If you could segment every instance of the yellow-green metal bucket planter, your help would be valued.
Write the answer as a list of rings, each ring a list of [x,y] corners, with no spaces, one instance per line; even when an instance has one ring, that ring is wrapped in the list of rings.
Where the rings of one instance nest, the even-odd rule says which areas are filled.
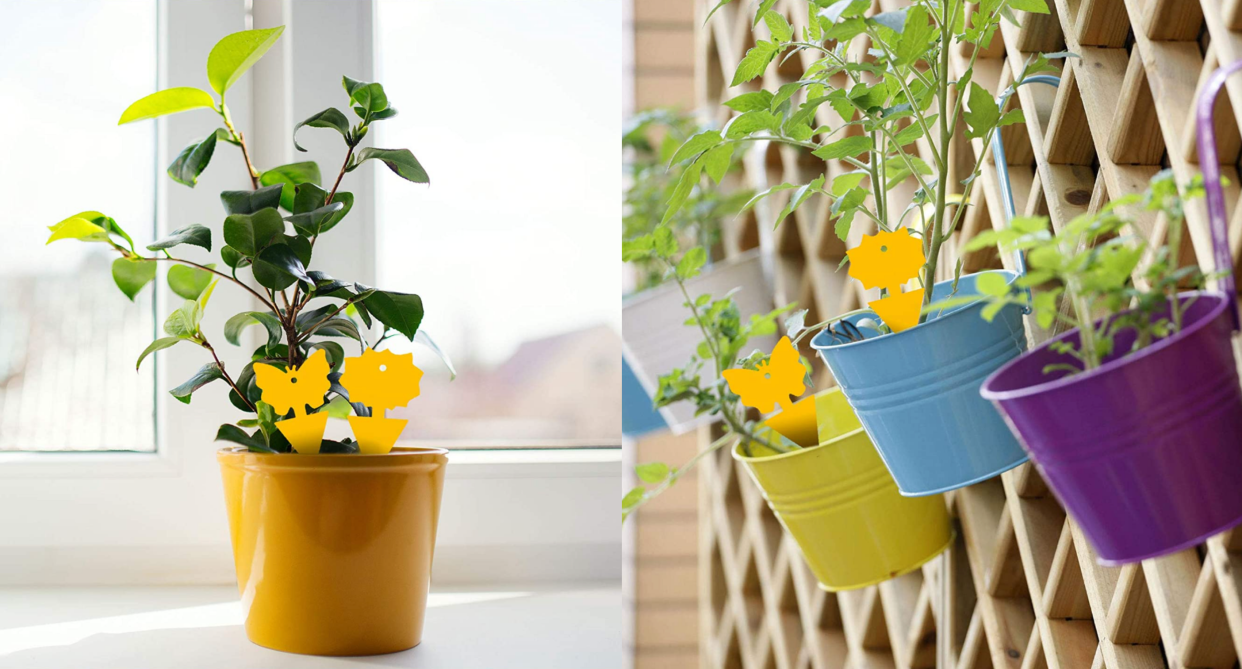
[[[783,454],[754,444],[748,457],[738,444],[733,453],[736,460],[743,462],[779,520],[799,546],[822,588],[832,591],[865,587],[913,571],[945,550],[953,539],[950,519],[942,496],[904,497],[839,389],[834,388],[797,402],[792,408],[764,423],[805,447]]]

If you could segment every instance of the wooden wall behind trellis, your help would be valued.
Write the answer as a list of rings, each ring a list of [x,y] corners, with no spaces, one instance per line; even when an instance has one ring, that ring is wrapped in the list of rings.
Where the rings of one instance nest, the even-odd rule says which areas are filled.
[[[1172,556],[1122,568],[1099,567],[1093,551],[1029,464],[946,497],[959,527],[957,546],[922,570],[874,588],[835,594],[820,591],[792,541],[786,536],[744,471],[723,451],[708,461],[700,479],[701,666],[714,668],[795,669],[842,667],[1076,668],[1236,667],[1242,643],[1242,528]],[[1199,86],[1217,65],[1242,58],[1242,0],[1049,0],[1051,16],[1020,15],[1021,27],[1006,24],[975,65],[974,81],[995,91],[1008,86],[1031,54],[1067,49],[1082,56],[1065,64],[1059,89],[1033,84],[1022,88],[1009,104],[1024,109],[1027,124],[1006,129],[1004,136],[1018,213],[1050,215],[1055,227],[1120,195],[1141,190],[1153,173],[1170,166],[1181,183],[1198,173],[1192,108]],[[759,245],[772,254],[777,304],[795,301],[812,311],[808,323],[854,307],[870,299],[836,267],[845,249],[827,223],[827,201],[811,201],[773,232],[770,220],[784,202],[778,195],[726,230],[726,251],[730,256]],[[810,52],[770,67],[762,80],[733,89],[726,87],[741,57],[752,44],[753,1],[734,0],[698,31],[699,102],[722,125],[731,113],[719,103],[741,92],[794,81],[814,57]],[[1237,168],[1242,114],[1242,77],[1234,77],[1218,104],[1217,119],[1235,259],[1242,244]],[[824,165],[800,149],[774,145],[752,149],[740,179],[756,189],[784,182],[807,183]],[[951,273],[961,244],[986,226],[1003,225],[997,180],[990,167],[984,171],[962,229],[939,265]],[[1189,206],[1187,226],[1193,245],[1183,260],[1213,269],[1204,208],[1201,201]],[[967,272],[1010,263],[991,249],[963,258]],[[778,0],[776,5],[800,31],[807,18],[804,0]],[[955,162],[961,177],[984,147],[978,140],[958,147]],[[1166,221],[1145,213],[1135,223],[1158,242],[1164,235]],[[816,124],[836,127],[842,120],[825,104]],[[856,222],[849,248],[870,231]],[[959,73],[971,54],[957,51],[952,58]],[[897,9],[902,1],[880,0],[874,11]],[[850,46],[855,58],[867,51],[863,37]],[[820,385],[832,383],[824,367],[816,360]],[[832,163],[829,178],[850,168]],[[715,0],[704,0],[700,20]],[[1037,342],[1049,333],[1032,331]]]

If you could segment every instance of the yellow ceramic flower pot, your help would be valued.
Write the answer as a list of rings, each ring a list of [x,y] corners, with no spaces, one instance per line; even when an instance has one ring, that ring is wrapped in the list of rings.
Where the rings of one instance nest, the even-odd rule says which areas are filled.
[[[942,496],[903,497],[864,430],[839,389],[834,388],[802,400],[765,424],[807,447],[782,454],[754,444],[750,457],[738,445],[733,456],[745,465],[778,519],[795,540],[822,587],[829,591],[853,589],[873,585],[916,569],[946,549],[953,538],[950,520]]]
[[[396,448],[386,455],[338,454],[262,454],[231,448],[219,450],[236,570],[250,641],[280,651],[318,655],[369,655],[401,651],[417,645],[421,639],[447,456],[444,449]]]

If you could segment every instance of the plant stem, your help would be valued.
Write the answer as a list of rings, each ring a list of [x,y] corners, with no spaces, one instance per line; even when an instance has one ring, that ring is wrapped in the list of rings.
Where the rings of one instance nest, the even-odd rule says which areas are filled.
[[[624,512],[627,516],[636,511],[650,500],[654,499],[675,483],[683,475],[694,468],[700,460],[716,451],[736,435],[730,433],[722,436],[716,440],[706,448],[700,451],[682,466],[672,472],[660,485],[644,494],[641,500]]]
[[[939,106],[940,144],[938,151],[941,155],[937,186],[936,207],[933,216],[931,236],[924,230],[924,240],[926,259],[924,285],[933,287],[925,290],[923,301],[924,305],[930,304],[934,290],[935,274],[942,240],[941,229],[947,197],[949,166],[949,151],[952,129],[947,116],[948,76],[950,44],[952,17],[949,13],[949,5],[955,3],[942,3],[943,19],[941,26],[939,88],[937,97]],[[927,314],[920,314],[919,323],[926,322]]]
[[[221,98],[220,113],[226,126],[232,137],[239,144],[254,191],[259,188],[259,173],[253,164],[249,156],[248,149],[243,135],[234,128],[222,93]]]
[[[352,158],[354,147],[355,146],[351,145],[348,148],[347,154],[340,170],[331,190],[326,199],[325,205],[331,204]]]
[[[246,405],[250,407],[251,411],[257,413],[257,408],[238,387],[234,381],[226,371],[224,365],[220,360],[214,349],[205,338],[202,341],[202,346],[209,351],[213,359],[220,370],[223,377]]]
[[[663,260],[668,267],[683,296],[690,308],[697,324],[712,354],[717,379],[721,378],[723,370],[721,356],[715,342],[707,331],[695,302],[690,296],[683,279],[676,272],[676,267],[669,259]],[[746,430],[732,413],[722,394],[721,401],[721,413],[731,430],[750,441],[764,446],[778,452],[787,452],[784,448],[776,446]]]

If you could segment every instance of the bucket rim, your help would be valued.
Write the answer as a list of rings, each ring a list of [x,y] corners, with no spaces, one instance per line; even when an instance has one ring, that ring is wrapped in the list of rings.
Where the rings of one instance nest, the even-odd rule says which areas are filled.
[[[928,327],[982,309],[981,303],[985,295],[977,293],[972,296],[974,300],[942,315],[899,332],[893,332],[855,342],[836,344],[832,343],[826,344],[816,342],[827,334],[827,330],[822,330],[814,336],[810,342],[811,348],[822,353],[831,350],[844,350],[884,341],[889,342],[906,335],[914,336],[915,333],[926,333]],[[967,277],[975,277],[986,274],[998,274],[1006,276],[1007,285],[1012,286],[1020,276],[1011,270],[999,269],[969,273]],[[933,287],[933,293],[936,287],[953,284],[953,279],[937,282]]]
[[[980,387],[980,394],[986,399],[996,402],[1016,400],[1063,389],[1102,377],[1133,363],[1143,360],[1175,345],[1201,330],[1218,318],[1229,307],[1229,298],[1219,291],[1185,291],[1177,293],[1178,300],[1192,296],[1198,299],[1206,298],[1217,302],[1204,316],[1175,333],[1137,351],[1119,357],[1092,370],[1061,377],[1053,380],[1004,391],[992,390],[991,386],[999,379],[1034,355],[1041,352],[1057,342],[1078,334],[1079,328],[1073,328],[1008,361],[986,378]],[[1135,310],[1129,309],[1118,313],[1128,313]]]
[[[448,450],[440,447],[424,447],[396,446],[388,453],[319,453],[313,454],[252,452],[240,445],[222,447],[216,450],[217,459],[222,466],[249,469],[276,470],[335,471],[386,470],[429,465],[444,466],[448,460]]]
[[[824,448],[834,446],[847,439],[855,437],[860,433],[865,433],[865,428],[861,427],[815,445],[807,447],[801,447],[787,452],[764,456],[748,456],[741,452],[741,440],[736,443],[731,450],[732,455],[734,459],[748,464],[761,462],[766,463],[790,458]]]

